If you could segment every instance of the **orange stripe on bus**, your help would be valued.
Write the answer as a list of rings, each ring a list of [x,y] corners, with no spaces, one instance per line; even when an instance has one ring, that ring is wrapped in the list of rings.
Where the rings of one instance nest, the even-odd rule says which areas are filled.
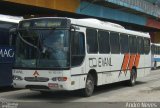
[[[130,71],[131,70],[134,64],[135,59],[136,55],[134,54],[133,53],[130,57],[129,66]]]
[[[137,54],[136,57],[134,65],[136,66],[137,69],[138,67],[140,58],[140,54]]]
[[[127,69],[128,64],[129,62],[130,54],[125,54],[124,57],[122,67],[122,71],[124,71],[124,73]]]

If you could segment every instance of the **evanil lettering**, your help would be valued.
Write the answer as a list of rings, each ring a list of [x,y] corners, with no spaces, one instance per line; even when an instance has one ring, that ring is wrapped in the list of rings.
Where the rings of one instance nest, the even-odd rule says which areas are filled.
[[[0,49],[0,57],[4,58],[3,57],[13,58],[14,57],[14,53],[13,49]]]

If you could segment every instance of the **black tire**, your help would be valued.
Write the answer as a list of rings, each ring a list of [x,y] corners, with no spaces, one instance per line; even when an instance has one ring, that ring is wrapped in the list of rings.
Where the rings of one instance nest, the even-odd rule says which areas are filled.
[[[137,77],[137,73],[135,69],[132,69],[131,72],[130,76],[130,80],[127,81],[128,85],[130,86],[134,86],[136,82]]]
[[[156,70],[157,66],[157,62],[155,60],[153,69]]]
[[[90,73],[87,77],[85,87],[83,90],[82,88],[82,92],[85,97],[89,97],[93,94],[94,88],[94,79],[92,75]]]

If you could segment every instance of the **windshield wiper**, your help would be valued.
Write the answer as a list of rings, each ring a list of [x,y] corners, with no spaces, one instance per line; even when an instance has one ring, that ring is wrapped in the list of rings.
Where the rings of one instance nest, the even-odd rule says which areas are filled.
[[[23,38],[19,32],[18,31],[18,35],[21,40],[28,45],[37,49],[38,49],[38,47],[34,45],[31,43],[30,43]]]

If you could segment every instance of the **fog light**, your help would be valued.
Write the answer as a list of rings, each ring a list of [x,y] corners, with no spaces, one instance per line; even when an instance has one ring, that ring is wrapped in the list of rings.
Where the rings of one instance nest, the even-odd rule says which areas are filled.
[[[13,80],[23,80],[23,78],[21,76],[13,75]]]
[[[74,85],[75,83],[75,81],[71,81],[71,85]]]

